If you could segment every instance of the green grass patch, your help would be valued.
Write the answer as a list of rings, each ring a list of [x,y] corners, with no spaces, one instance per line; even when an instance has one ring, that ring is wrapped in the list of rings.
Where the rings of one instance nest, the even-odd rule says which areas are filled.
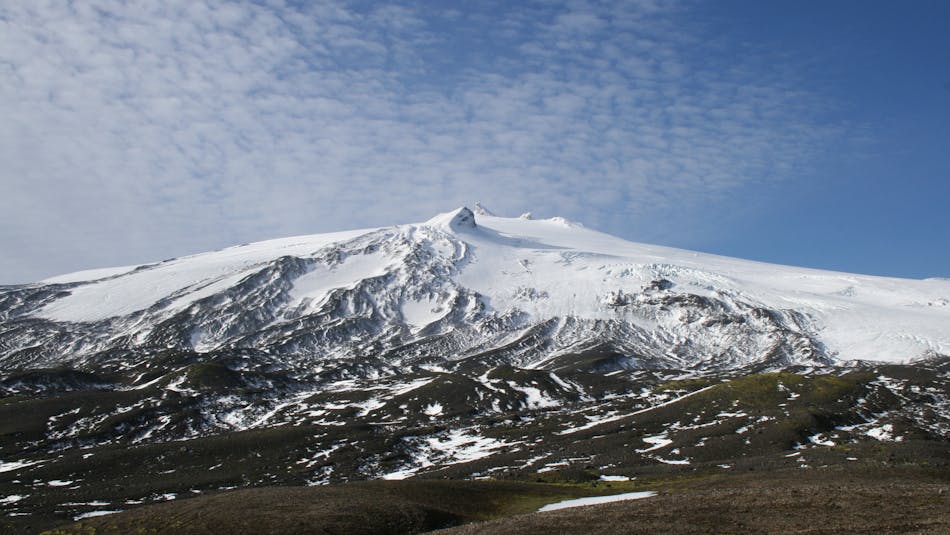
[[[719,379],[703,377],[704,378],[695,378],[676,380],[666,382],[659,385],[655,388],[654,392],[683,392],[685,393],[692,392],[719,382]]]
[[[868,374],[852,373],[841,376],[826,375],[810,376],[784,372],[757,374],[736,378],[715,386],[709,390],[688,399],[683,403],[697,408],[725,402],[736,402],[744,408],[755,409],[773,409],[782,403],[794,400],[794,404],[824,404],[836,401],[846,396],[858,393],[864,383],[872,378]]]

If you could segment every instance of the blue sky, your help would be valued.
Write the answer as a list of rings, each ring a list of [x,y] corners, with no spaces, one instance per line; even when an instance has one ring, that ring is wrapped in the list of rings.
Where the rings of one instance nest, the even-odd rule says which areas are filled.
[[[0,190],[0,283],[24,282],[79,269],[141,263],[268,238],[424,220],[436,213],[479,201],[501,215],[562,216],[625,238],[772,262],[905,277],[950,276],[950,35],[948,2],[675,2],[661,1],[479,2],[205,2],[189,0],[88,2],[16,1],[0,4]]]

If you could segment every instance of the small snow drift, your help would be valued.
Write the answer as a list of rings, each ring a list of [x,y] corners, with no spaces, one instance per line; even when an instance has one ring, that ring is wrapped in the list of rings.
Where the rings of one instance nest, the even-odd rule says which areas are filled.
[[[546,505],[540,508],[537,512],[544,512],[568,508],[602,504],[607,503],[630,500],[647,498],[655,496],[657,493],[653,491],[639,491],[614,495],[589,497],[568,500]]]

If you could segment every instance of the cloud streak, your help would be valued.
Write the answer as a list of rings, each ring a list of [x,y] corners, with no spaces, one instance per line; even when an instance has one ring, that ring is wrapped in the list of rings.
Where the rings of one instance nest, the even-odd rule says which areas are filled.
[[[796,89],[788,78],[762,66],[766,58],[736,58],[714,52],[717,45],[683,23],[682,7],[650,2],[501,3],[457,10],[421,3],[374,5],[340,2],[184,2],[10,2],[0,7],[0,192],[6,206],[0,221],[0,282],[21,282],[80,268],[147,261],[258,239],[423,219],[457,205],[480,200],[498,212],[562,215],[617,234],[641,238],[691,230],[669,223],[728,205],[729,196],[747,186],[783,179],[836,133],[816,119],[816,98]]]

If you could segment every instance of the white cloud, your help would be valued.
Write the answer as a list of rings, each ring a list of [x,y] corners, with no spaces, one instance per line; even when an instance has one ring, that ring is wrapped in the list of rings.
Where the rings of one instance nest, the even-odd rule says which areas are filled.
[[[680,25],[680,11],[667,3],[593,2],[500,4],[484,11],[446,11],[411,3],[373,7],[329,1],[295,4],[282,2],[114,1],[58,2],[5,2],[0,9],[0,196],[7,201],[0,222],[0,281],[24,281],[74,269],[146,261],[257,239],[423,219],[457,205],[481,200],[499,213],[563,215],[615,233],[648,237],[694,230],[670,221],[672,213],[684,220],[728,204],[726,197],[749,184],[780,179],[807,158],[831,132],[812,117],[813,98],[763,69],[760,61],[702,54],[709,45]],[[665,214],[662,226],[650,221]]]

